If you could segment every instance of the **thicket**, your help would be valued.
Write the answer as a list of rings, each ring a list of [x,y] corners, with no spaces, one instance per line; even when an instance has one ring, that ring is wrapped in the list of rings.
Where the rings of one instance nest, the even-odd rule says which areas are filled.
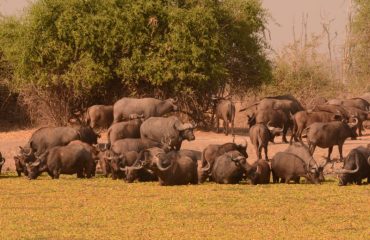
[[[369,56],[370,46],[370,1],[366,0],[355,0],[355,8],[354,15],[353,19],[351,23],[351,36],[349,46],[350,48],[351,58],[349,62],[349,78],[354,89],[360,92],[370,92],[370,54]]]
[[[267,45],[264,37],[267,15],[259,0],[231,0],[225,1],[201,0],[37,0],[21,18],[2,18],[0,25],[0,50],[6,63],[12,70],[11,76],[7,81],[9,88],[14,92],[19,94],[19,98],[30,114],[31,119],[34,123],[65,124],[73,111],[85,108],[93,104],[111,104],[116,100],[124,96],[132,96],[139,97],[148,96],[160,98],[178,97],[183,111],[190,115],[196,121],[203,119],[203,113],[208,110],[210,95],[215,94],[222,95],[225,91],[240,94],[251,88],[257,87],[271,80],[271,66],[265,52]]]

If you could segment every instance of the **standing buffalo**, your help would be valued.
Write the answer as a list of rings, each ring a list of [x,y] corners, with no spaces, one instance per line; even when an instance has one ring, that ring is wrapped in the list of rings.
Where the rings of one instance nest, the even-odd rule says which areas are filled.
[[[91,144],[97,144],[97,138],[100,136],[94,132],[92,128],[88,127],[81,126],[78,130],[70,127],[44,127],[37,130],[33,133],[28,143],[26,148],[21,148],[21,154],[25,156],[27,161],[30,161],[33,155],[39,156],[47,150],[53,147],[58,146],[64,146],[74,140],[80,140],[86,143]]]
[[[240,182],[243,178],[244,174],[247,175],[253,168],[247,163],[246,158],[238,151],[230,151],[216,158],[212,171],[212,177],[215,182],[222,184],[236,184]]]
[[[95,165],[95,161],[91,153],[92,152],[87,151],[85,147],[79,144],[69,144],[71,145],[53,147],[42,154],[35,162],[31,163],[27,163],[28,179],[35,179],[43,172],[47,172],[54,179],[58,179],[60,174],[73,174],[77,173],[77,177],[81,178],[85,177],[90,178],[94,170]]]
[[[230,151],[238,151],[246,158],[248,157],[247,150],[247,141],[245,141],[245,144],[240,144],[240,145],[233,143],[226,143],[222,145],[218,145],[214,144],[209,145],[203,150],[202,154],[201,163],[198,167],[198,179],[199,183],[202,183],[207,180],[207,178],[211,176],[212,171],[216,158]]]
[[[138,162],[135,163],[133,167],[129,167],[125,168],[128,181],[131,182],[134,178],[130,175],[139,169],[144,168],[153,171],[156,176],[158,177],[160,185],[165,186],[177,185],[196,184],[198,183],[197,176],[197,162],[187,155],[182,153],[181,151],[171,151],[167,153],[161,148],[151,148],[141,152],[138,158]]]
[[[343,168],[335,172],[339,174],[339,185],[342,186],[346,185],[349,183],[355,183],[359,185],[362,183],[362,179],[367,178],[367,183],[370,184],[370,147],[366,148],[361,146],[354,149],[352,149],[344,160]]]
[[[370,120],[370,112],[368,111],[364,111],[358,108],[354,107],[342,107],[346,109],[351,116],[352,117],[354,117],[358,119],[357,130],[358,128],[358,135],[361,136],[362,136],[363,122],[367,120]]]
[[[327,112],[332,113],[337,115],[341,115],[341,118],[346,120],[347,121],[349,120],[351,116],[350,115],[342,106],[332,105],[326,104],[322,104],[324,105],[318,105],[314,107],[315,108],[311,110],[314,112],[319,112],[317,111],[323,112]]]
[[[249,133],[251,141],[255,148],[256,156],[257,154],[257,159],[261,159],[262,157],[262,148],[264,148],[265,158],[267,162],[268,160],[268,143],[269,141],[273,143],[274,141],[275,136],[279,135],[283,130],[279,128],[272,127],[262,123],[257,123],[259,124],[254,125],[250,128]]]
[[[160,142],[156,142],[148,140],[144,140],[135,138],[127,138],[125,139],[121,139],[116,141],[111,145],[110,149],[115,152],[117,153],[122,152],[122,153],[130,151],[134,151],[139,152],[146,149],[153,147],[162,147],[164,143]]]
[[[178,107],[174,104],[178,101],[171,98],[164,100],[160,100],[153,98],[144,98],[140,99],[134,98],[122,98],[115,103],[113,107],[114,123],[120,122],[124,119],[129,119],[130,114],[135,114],[139,115],[143,114],[145,119],[152,117],[159,117],[165,114],[170,112],[177,111]]]
[[[338,145],[339,152],[340,156],[340,159],[343,159],[342,152],[342,148],[345,141],[349,136],[352,139],[356,139],[357,136],[356,131],[357,121],[353,124],[347,124],[340,121],[334,121],[336,122],[322,123],[314,123],[310,125],[307,129],[307,139],[309,147],[311,154],[313,154],[317,145],[322,148],[328,148],[328,161],[330,161],[330,156],[332,152],[333,146]]]
[[[294,126],[293,129],[290,141],[291,144],[294,137],[295,141],[302,141],[302,133],[304,129],[305,129],[313,123],[318,122],[326,123],[327,122],[344,120],[339,112],[335,114],[335,113],[328,112],[322,111],[313,112],[305,111],[301,111],[299,112],[298,112],[292,116]]]
[[[148,119],[141,125],[140,130],[141,140],[153,141],[158,143],[165,139],[170,140],[170,147],[176,150],[180,150],[183,140],[193,141],[195,138],[193,131],[193,129],[197,127],[189,123],[183,124],[176,116],[172,116],[167,118],[161,117],[152,117]]]
[[[350,99],[334,99],[328,100],[327,104],[334,105],[336,105],[346,107],[354,107],[360,109],[364,111],[369,111],[370,109],[370,104],[367,100],[360,98],[352,98]]]
[[[213,100],[215,105],[214,108],[214,113],[216,116],[217,132],[219,132],[219,120],[222,119],[224,127],[224,131],[227,137],[228,133],[229,123],[231,123],[231,129],[233,136],[234,134],[234,127],[235,111],[235,107],[234,103],[230,100],[221,98],[213,97],[212,100]]]
[[[108,142],[109,144],[113,143],[117,140],[127,138],[140,138],[140,127],[143,122],[142,115],[139,116],[135,114],[131,114],[133,115],[130,115],[130,120],[113,124],[108,130]]]
[[[112,124],[113,120],[113,106],[111,105],[93,105],[86,110],[85,117],[84,121],[85,120],[86,124],[92,128],[97,128],[95,127],[103,128],[107,128]]]
[[[3,166],[5,162],[5,157],[4,159],[0,151],[0,173],[1,175],[2,166]]]
[[[282,141],[286,143],[288,142],[286,136],[288,130],[292,128],[292,121],[289,115],[288,115],[284,112],[281,110],[261,110],[250,116],[248,116],[248,123],[250,127],[258,123],[269,124],[270,126],[283,129],[282,134],[283,134],[282,139]]]
[[[284,95],[286,96],[267,97],[245,108],[243,108],[239,111],[244,111],[249,108],[255,106],[256,106],[256,111],[265,110],[281,110],[287,114],[287,115],[290,113],[294,114],[299,111],[303,111],[304,109],[300,102],[290,95]]]

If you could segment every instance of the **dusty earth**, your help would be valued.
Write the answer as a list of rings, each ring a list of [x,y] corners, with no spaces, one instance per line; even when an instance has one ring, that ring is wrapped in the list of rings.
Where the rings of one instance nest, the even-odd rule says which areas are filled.
[[[18,146],[22,146],[26,144],[31,135],[36,129],[31,129],[27,130],[23,130],[8,132],[4,132],[0,133],[0,150],[6,160],[5,164],[2,171],[14,171],[15,169],[13,157],[19,150]],[[213,132],[195,131],[196,140],[191,142],[183,142],[182,148],[202,151],[207,146],[210,144],[221,144],[232,141],[232,135],[226,136],[221,133],[218,134]],[[357,140],[353,140],[347,139],[344,146],[343,152],[344,156],[352,149],[361,145],[365,146],[370,143],[370,130],[368,129],[362,137],[358,137]],[[235,139],[235,143],[240,143],[246,139],[248,143],[248,147],[249,161],[252,162],[256,160],[256,155],[252,146],[246,129],[238,129]],[[274,144],[269,144],[269,158],[271,158],[274,154],[287,148],[288,144],[282,144],[281,137],[277,137]],[[319,162],[322,162],[327,154],[327,149],[317,148],[314,154],[314,158]],[[332,155],[332,159],[337,159],[339,156],[338,148],[335,146]],[[106,133],[102,133],[102,137],[98,142],[106,142]],[[331,172],[330,165],[328,165],[326,171]],[[339,163],[335,164],[335,168],[341,167]]]

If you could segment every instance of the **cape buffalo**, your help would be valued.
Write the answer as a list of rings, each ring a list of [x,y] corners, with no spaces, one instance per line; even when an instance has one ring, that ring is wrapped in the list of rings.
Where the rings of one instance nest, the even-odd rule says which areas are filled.
[[[47,150],[53,147],[58,146],[63,146],[74,140],[80,140],[89,144],[97,144],[97,138],[101,136],[95,133],[91,127],[87,127],[81,126],[77,130],[73,128],[69,127],[44,127],[37,130],[33,133],[28,143],[26,148],[21,148],[21,154],[25,156],[27,161],[31,161],[32,155],[39,156]]]
[[[225,135],[227,136],[228,134],[229,123],[231,123],[231,129],[233,136],[234,134],[234,126],[235,110],[235,106],[233,102],[231,100],[213,97],[212,100],[213,100],[215,105],[214,108],[214,112],[216,117],[217,131],[219,134],[219,120],[221,119],[223,120],[224,130]]]
[[[0,172],[1,174],[2,166],[3,166],[5,162],[5,157],[4,159],[2,155],[0,151]]]
[[[180,150],[183,140],[193,141],[195,138],[193,131],[193,129],[197,127],[189,123],[183,124],[176,116],[172,116],[167,118],[161,117],[152,117],[148,119],[141,125],[140,130],[141,140],[147,140],[157,142],[161,142],[164,138],[168,139],[171,143],[170,147],[176,150]]]
[[[126,172],[128,181],[131,181],[133,178],[129,175],[136,171],[140,168],[144,168],[153,171],[156,176],[158,177],[160,185],[165,186],[176,185],[197,184],[197,162],[185,154],[180,151],[175,151],[173,150],[167,153],[163,149],[154,147],[141,152],[138,158],[138,163],[135,164],[135,166],[125,168]]]
[[[318,170],[311,165],[306,164],[306,162],[299,156],[295,154],[287,152],[279,152],[271,159],[271,167],[273,178],[273,183],[278,183],[281,177],[281,182],[289,183],[291,179],[296,183],[300,183],[300,177],[306,178],[309,182],[317,184],[320,182],[319,177],[320,179],[320,174]]]
[[[140,127],[143,121],[142,116],[143,118],[143,115],[139,115],[141,116],[134,114],[130,115],[130,120],[113,124],[108,130],[108,142],[109,144],[113,143],[117,140],[119,139],[130,138],[140,138]]]
[[[251,107],[256,106],[256,111],[263,110],[281,110],[287,114],[291,113],[294,114],[299,111],[305,110],[304,109],[300,102],[290,95],[284,95],[286,96],[266,97],[259,101],[247,107],[240,109],[240,112],[245,110]]]
[[[286,143],[288,142],[286,138],[286,135],[289,129],[291,129],[293,124],[289,114],[288,115],[284,112],[281,110],[259,110],[251,116],[248,115],[248,123],[251,128],[254,124],[260,123],[269,124],[270,126],[283,129],[283,134],[282,141]]]
[[[73,174],[77,173],[77,177],[81,178],[85,177],[90,178],[94,169],[95,161],[91,153],[85,149],[82,145],[78,144],[72,144],[65,146],[60,146],[54,147],[48,150],[38,157],[36,161],[32,163],[26,163],[28,174],[28,179],[36,179],[41,173],[46,171],[54,179],[58,179],[60,174]]]
[[[349,136],[352,139],[356,139],[357,135],[356,132],[356,128],[357,122],[353,124],[351,123],[347,124],[340,121],[334,121],[336,122],[322,123],[314,123],[310,125],[307,129],[307,139],[309,147],[311,154],[313,154],[315,150],[316,146],[318,146],[321,148],[328,148],[328,161],[330,161],[330,156],[333,150],[333,146],[338,145],[339,152],[341,161],[343,159],[342,152],[342,148],[345,141]]]
[[[354,107],[360,109],[364,111],[369,111],[370,109],[370,104],[367,100],[360,98],[352,98],[350,99],[334,99],[328,100],[327,104],[333,105],[337,105],[345,107]]]
[[[250,167],[253,169],[255,169],[255,172],[251,171],[248,176],[251,180],[251,182],[253,185],[260,184],[267,184],[270,182],[270,178],[271,172],[270,166],[268,162],[262,159],[258,160]]]
[[[148,140],[145,140],[133,138],[128,138],[124,139],[121,139],[116,141],[111,145],[110,149],[115,152],[118,153],[122,153],[130,151],[134,151],[139,152],[146,149],[153,147],[161,147],[163,146],[163,142],[156,142]]]
[[[344,119],[347,121],[349,120],[351,116],[350,115],[342,106],[333,105],[325,104],[321,104],[323,105],[318,105],[313,108],[312,111],[315,112],[329,112],[335,114],[340,114],[342,119]]]
[[[136,161],[138,154],[137,152],[133,151],[131,151],[123,153],[116,153],[110,150],[109,149],[106,153],[105,158],[105,165],[107,169],[108,174],[111,173],[113,181],[114,180],[119,179],[123,179],[124,177],[124,172],[120,169],[126,166],[130,166]]]
[[[312,112],[305,111],[301,111],[299,112],[298,112],[292,116],[293,122],[293,129],[290,141],[291,144],[294,137],[295,141],[302,141],[302,131],[313,123],[318,122],[322,122],[324,123],[334,121],[339,121],[344,120],[339,112],[338,113],[334,113],[322,111]]]
[[[367,178],[367,183],[370,184],[370,149],[361,146],[351,150],[347,156],[344,160],[343,168],[335,172],[339,174],[339,185],[342,186],[346,185],[349,183],[355,183],[359,185],[362,183],[362,179]]]
[[[240,145],[233,143],[227,143],[220,145],[213,144],[209,145],[203,150],[201,159],[201,163],[198,167],[198,179],[199,183],[202,183],[207,180],[207,178],[211,176],[212,171],[214,163],[217,157],[221,156],[222,155],[227,152],[235,150],[238,151],[246,158],[248,157],[247,150],[247,141],[244,142],[246,143]]]
[[[215,182],[222,184],[236,184],[240,182],[243,178],[244,174],[248,175],[248,173],[252,168],[247,162],[245,157],[238,151],[229,151],[216,158],[212,171],[212,177]]]
[[[160,100],[153,98],[144,98],[140,99],[134,98],[122,98],[115,103],[113,107],[114,123],[116,123],[129,118],[130,114],[135,114],[139,115],[143,114],[145,119],[152,117],[159,117],[167,113],[178,110],[178,107],[174,104],[178,101],[171,98],[164,100]]]
[[[259,123],[255,125],[254,125],[250,128],[249,133],[251,141],[255,148],[256,156],[257,154],[257,159],[261,159],[262,157],[262,153],[261,155],[262,148],[264,148],[265,158],[267,162],[268,160],[268,143],[269,141],[273,143],[274,141],[275,136],[279,135],[283,130],[282,129],[269,126],[263,123]]]
[[[348,107],[344,106],[343,108],[348,111],[348,113],[352,116],[350,117],[354,117],[358,119],[357,130],[358,128],[358,135],[361,136],[362,136],[363,122],[367,120],[370,120],[370,112],[368,111],[364,111],[358,108],[354,107]]]
[[[86,124],[93,128],[99,127],[100,128],[107,128],[112,124],[113,120],[113,106],[111,105],[93,105],[86,110],[85,116],[85,120]]]

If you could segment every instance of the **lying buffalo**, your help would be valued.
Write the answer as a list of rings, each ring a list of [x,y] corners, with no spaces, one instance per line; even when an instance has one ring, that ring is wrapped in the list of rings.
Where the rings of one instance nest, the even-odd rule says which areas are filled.
[[[31,161],[32,155],[39,156],[47,150],[53,147],[58,146],[64,146],[74,140],[80,140],[86,143],[91,144],[97,144],[97,138],[100,137],[97,133],[95,133],[91,127],[82,126],[77,129],[70,127],[44,127],[37,130],[33,133],[25,148],[21,148],[21,155],[24,155],[26,157],[27,161]]]
[[[85,123],[92,128],[107,128],[112,124],[113,120],[113,106],[111,105],[93,105],[86,110],[85,117]]]
[[[268,143],[269,141],[273,143],[274,141],[275,136],[277,136],[283,131],[281,128],[277,128],[269,126],[263,123],[259,123],[255,125],[254,125],[250,128],[249,133],[251,141],[255,148],[256,156],[257,154],[257,159],[261,159],[262,157],[262,148],[264,148],[265,158],[267,162],[268,160]]]
[[[211,176],[214,163],[217,157],[218,157],[230,151],[234,151],[234,150],[238,151],[246,158],[248,157],[247,150],[247,142],[246,140],[244,144],[227,143],[220,145],[213,144],[209,145],[203,150],[201,159],[201,163],[198,167],[198,179],[199,183],[203,183],[205,181]]]
[[[0,151],[0,173],[1,175],[2,166],[3,166],[5,162],[5,157],[4,159]]]
[[[283,142],[287,143],[286,135],[289,129],[292,129],[292,121],[289,114],[288,116],[284,111],[280,110],[275,110],[271,109],[273,110],[259,110],[254,114],[251,116],[248,115],[248,123],[250,127],[258,123],[269,124],[270,126],[283,129],[282,134],[283,134],[282,139]]]
[[[213,180],[217,183],[224,184],[237,184],[242,180],[244,175],[248,175],[252,168],[247,162],[245,157],[238,151],[229,151],[216,158],[212,171],[212,176]]]
[[[282,182],[289,183],[291,179],[296,183],[300,183],[300,177],[306,178],[309,182],[317,184],[319,183],[319,172],[315,169],[311,167],[306,165],[303,159],[296,155],[291,153],[282,152],[278,152],[271,160],[271,167],[273,178],[273,183],[278,183],[280,178]]]
[[[351,150],[347,156],[344,160],[343,168],[335,172],[339,174],[339,185],[342,186],[346,185],[349,183],[355,183],[359,185],[362,183],[362,179],[367,178],[367,183],[370,184],[370,147],[366,148],[361,146]]]
[[[235,105],[231,100],[218,97],[213,97],[212,99],[214,103],[214,113],[216,117],[217,131],[218,133],[219,131],[219,120],[222,119],[223,121],[224,127],[224,131],[227,137],[228,134],[229,124],[230,122],[231,124],[231,131],[233,135],[234,133],[234,129],[235,109]]]
[[[160,100],[153,98],[144,98],[140,99],[134,98],[122,98],[115,103],[113,107],[114,123],[120,122],[125,119],[129,119],[130,114],[135,114],[139,115],[143,114],[145,119],[152,117],[159,117],[164,115],[164,114],[178,110],[178,107],[174,104],[178,101],[171,98],[164,100]]]
[[[187,155],[182,153],[181,151],[171,151],[167,153],[162,149],[154,147],[141,152],[136,163],[132,167],[128,167],[124,170],[126,170],[127,179],[130,183],[134,179],[135,179],[132,175],[137,171],[142,168],[152,171],[158,177],[160,185],[164,186],[177,185],[196,184],[198,183],[197,176],[197,162]]]
[[[148,119],[141,125],[140,130],[141,139],[144,141],[153,141],[158,143],[167,138],[170,142],[170,147],[176,150],[180,150],[183,140],[193,141],[195,138],[193,131],[193,129],[197,127],[191,124],[192,123],[187,123],[183,124],[177,117],[173,116],[167,118],[161,117],[152,117]]]
[[[290,141],[291,144],[294,137],[295,141],[302,141],[302,133],[304,129],[305,129],[313,123],[318,122],[326,123],[327,122],[344,120],[342,115],[338,112],[339,113],[335,113],[323,111],[311,112],[313,111],[301,111],[299,112],[298,112],[292,116],[293,121],[293,125],[294,125]]]
[[[357,122],[348,124],[340,121],[334,121],[336,122],[322,123],[314,123],[310,125],[307,129],[307,140],[311,154],[313,154],[315,150],[316,146],[318,146],[321,148],[328,148],[328,161],[330,161],[330,157],[333,149],[333,146],[338,145],[339,152],[340,156],[340,159],[343,159],[342,151],[343,145],[346,139],[350,137],[354,140],[357,136],[356,131]]]
[[[139,115],[134,114],[130,115],[130,119],[127,121],[116,123],[111,126],[108,130],[108,142],[109,144],[113,143],[117,140],[119,139],[130,138],[140,138],[140,127],[143,122],[143,115]]]
[[[73,174],[77,173],[77,178],[91,177],[94,170],[95,165],[95,161],[91,153],[85,149],[82,145],[76,144],[71,144],[66,146],[60,146],[54,147],[48,150],[38,157],[36,161],[32,163],[26,163],[28,174],[28,179],[36,179],[42,172],[46,172],[54,179],[58,179],[60,174]]]
[[[270,166],[268,162],[262,159],[258,160],[250,167],[255,170],[250,172],[248,176],[251,180],[251,182],[253,185],[262,184],[267,184],[270,182],[270,178],[271,172]]]
[[[283,182],[289,183],[290,180],[294,180],[298,184],[300,180],[300,177],[304,177],[309,181],[313,183],[317,183],[325,181],[323,173],[324,168],[328,161],[325,161],[323,164],[319,165],[317,163],[310,152],[307,146],[301,142],[299,142],[289,145],[287,149],[282,152],[277,153],[273,158],[271,162],[271,171],[272,169],[274,183],[279,182],[280,177]]]

